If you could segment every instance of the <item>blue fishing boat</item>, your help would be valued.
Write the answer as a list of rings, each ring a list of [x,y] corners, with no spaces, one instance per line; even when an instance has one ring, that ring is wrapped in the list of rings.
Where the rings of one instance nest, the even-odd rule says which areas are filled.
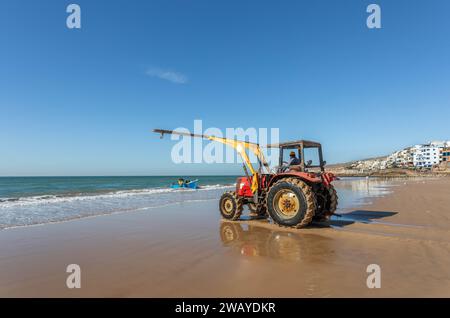
[[[198,179],[194,180],[186,180],[182,178],[180,178],[176,183],[172,183],[170,186],[171,188],[176,189],[198,189]]]

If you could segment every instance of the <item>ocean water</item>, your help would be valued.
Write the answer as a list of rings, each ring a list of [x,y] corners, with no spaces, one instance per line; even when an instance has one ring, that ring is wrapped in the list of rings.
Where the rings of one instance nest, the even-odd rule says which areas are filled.
[[[42,224],[98,215],[143,210],[151,210],[157,207],[184,202],[201,201],[218,199],[225,190],[234,188],[236,176],[184,176],[189,180],[199,179],[200,190],[176,190],[169,188],[170,183],[177,181],[177,177],[151,176],[149,177],[0,177],[0,229],[38,224]],[[370,182],[363,178],[346,178],[335,183],[339,197],[339,208],[342,212],[349,207],[366,203],[373,197],[383,195],[389,192],[390,182],[370,179]]]
[[[169,188],[170,184],[177,181],[178,177],[168,176],[151,176],[147,177],[0,177],[0,229],[12,227],[54,222],[89,216],[154,208],[180,202],[215,199],[227,188],[234,187],[236,176],[182,176],[186,179],[194,180],[199,179],[200,190],[176,190]]]

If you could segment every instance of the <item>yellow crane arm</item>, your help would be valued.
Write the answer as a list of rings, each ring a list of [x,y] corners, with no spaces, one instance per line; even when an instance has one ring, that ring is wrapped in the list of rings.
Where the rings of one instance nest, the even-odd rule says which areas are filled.
[[[258,177],[257,172],[254,168],[246,152],[247,148],[253,151],[254,154],[256,155],[261,152],[255,150],[260,148],[259,146],[248,143],[235,140],[230,140],[225,138],[221,138],[212,136],[205,137],[210,140],[220,142],[224,144],[228,145],[234,148],[240,155],[242,159],[245,163],[249,169],[252,175],[252,182],[251,189],[254,194],[258,189]]]
[[[192,137],[196,137],[210,140],[219,142],[226,145],[230,146],[236,150],[239,154],[246,165],[249,169],[252,175],[252,184],[251,189],[254,194],[258,189],[258,171],[254,169],[254,168],[247,154],[246,149],[248,149],[253,152],[260,162],[268,172],[269,166],[266,161],[259,145],[258,144],[245,141],[241,141],[213,136],[188,133],[180,132],[169,130],[158,129],[154,129],[153,132],[161,134],[161,138],[166,134],[172,134],[185,136]]]

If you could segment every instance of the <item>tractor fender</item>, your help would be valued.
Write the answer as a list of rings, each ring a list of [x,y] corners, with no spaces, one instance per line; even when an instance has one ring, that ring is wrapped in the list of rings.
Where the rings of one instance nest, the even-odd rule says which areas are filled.
[[[268,184],[268,186],[270,186],[277,181],[283,178],[292,177],[294,177],[302,180],[309,184],[314,183],[321,183],[322,181],[321,177],[313,173],[303,172],[299,172],[295,171],[293,172],[286,172],[277,174],[273,176],[270,180]]]
[[[337,176],[330,172],[324,172],[322,175],[323,181],[325,185],[325,186],[329,187],[334,180],[339,180],[339,178]]]

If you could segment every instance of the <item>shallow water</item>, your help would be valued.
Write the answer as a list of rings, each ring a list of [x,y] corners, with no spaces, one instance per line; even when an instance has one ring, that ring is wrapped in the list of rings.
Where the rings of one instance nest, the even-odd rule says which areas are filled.
[[[341,180],[334,182],[339,198],[338,212],[344,212],[353,207],[361,205],[370,204],[372,199],[375,198],[387,195],[391,192],[391,188],[395,186],[392,179],[372,178],[341,178]]]
[[[145,190],[159,188],[166,188],[172,183],[177,181],[178,177],[170,176],[151,176],[109,177],[104,177],[0,177],[0,202],[14,201],[28,199],[36,199],[55,196],[62,197],[95,195],[99,194],[112,193],[119,191],[126,191]],[[191,180],[200,179],[200,185],[207,186],[221,184],[235,184],[236,176],[180,176]]]
[[[193,176],[188,179],[200,179],[201,190],[175,190],[168,188],[168,184],[175,181],[176,177],[64,177],[42,178],[0,178],[0,229],[14,227],[62,221],[84,217],[107,214],[151,209],[181,202],[217,200],[224,191],[233,188],[234,176],[219,176],[197,177]],[[345,178],[335,183],[339,198],[339,206],[338,213],[349,209],[354,206],[369,203],[371,198],[384,195],[388,192],[392,185],[389,181],[377,179],[353,178]]]
[[[170,183],[176,182],[177,177],[169,176],[154,176],[152,177],[17,177],[0,178],[0,229],[11,227],[55,222],[90,216],[148,209],[176,203],[212,199],[216,198],[227,188],[234,184],[236,177],[232,176],[189,176],[184,178],[192,180],[199,179],[200,190],[176,190],[169,188]]]

